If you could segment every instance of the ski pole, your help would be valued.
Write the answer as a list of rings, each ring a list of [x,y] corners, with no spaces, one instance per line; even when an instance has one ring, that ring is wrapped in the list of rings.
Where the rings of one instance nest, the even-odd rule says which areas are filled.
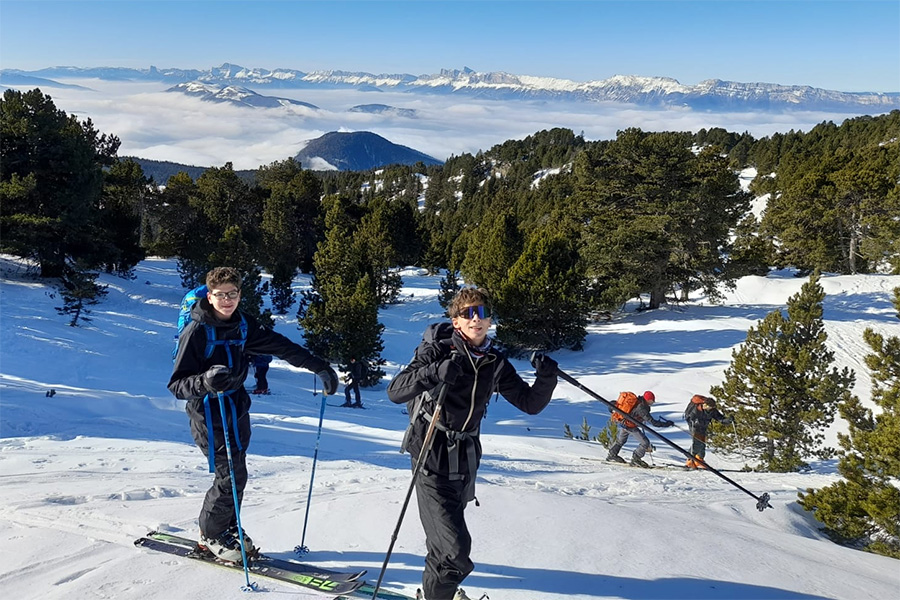
[[[395,528],[392,534],[389,547],[375,587],[371,599],[376,600],[391,556],[394,545],[397,539],[400,528],[418,477],[424,465],[425,459],[430,451],[433,444],[436,425],[440,417],[447,389],[447,384],[441,384],[433,414],[422,445],[402,508]]]
[[[719,471],[709,465],[702,459],[692,456],[691,453],[677,445],[664,436],[647,425],[642,425],[645,431],[648,431],[660,439],[673,448],[704,466],[708,470],[712,472],[735,487],[757,500],[757,509],[761,512],[768,508],[773,508],[769,502],[770,497],[768,493],[764,493],[758,496],[748,490]],[[570,384],[607,405],[611,410],[621,415],[628,421],[634,423],[627,413],[617,408],[614,404],[588,388],[566,373],[557,366],[557,375]]]
[[[224,439],[230,475],[235,513],[246,585],[242,587],[242,591],[254,591],[258,588],[255,582],[251,584],[249,577],[249,570],[244,538],[240,517],[240,511],[238,495],[234,469],[233,460],[225,408],[224,393],[220,391],[217,393],[220,411],[222,419]],[[214,448],[210,448],[208,452],[214,452]]]
[[[744,451],[742,442],[741,441],[736,430],[736,426],[732,416],[732,424],[736,442],[737,442],[740,453],[742,460],[747,461]]]
[[[314,379],[313,392],[313,397],[317,396],[317,375],[313,374]],[[323,395],[324,393],[324,387],[323,389]]]
[[[301,556],[309,552],[308,548],[305,544],[305,538],[311,502],[311,498],[319,445],[321,437],[326,401],[326,395],[323,393],[320,410],[318,429],[313,460],[312,464],[306,509],[303,526],[301,541],[301,545],[294,547],[294,552]]]

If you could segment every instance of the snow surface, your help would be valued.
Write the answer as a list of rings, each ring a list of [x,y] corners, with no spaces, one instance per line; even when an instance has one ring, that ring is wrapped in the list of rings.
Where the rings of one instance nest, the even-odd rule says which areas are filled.
[[[0,359],[0,580],[5,598],[45,600],[95,598],[158,600],[189,598],[246,598],[243,575],[132,547],[132,540],[153,528],[196,535],[196,517],[210,480],[205,459],[191,441],[183,405],[167,392],[176,310],[183,293],[174,261],[152,258],[139,264],[134,281],[104,276],[110,295],[93,309],[91,325],[71,329],[53,307],[63,304],[53,288],[30,276],[21,262],[0,256]],[[727,473],[754,494],[771,493],[774,509],[758,512],[753,499],[709,472],[647,471],[609,465],[599,444],[563,439],[564,423],[577,431],[584,416],[597,432],[609,416],[604,407],[576,388],[561,382],[547,410],[529,417],[502,401],[492,403],[483,426],[484,459],[476,490],[481,506],[467,509],[476,568],[463,585],[474,598],[486,593],[494,600],[618,598],[735,599],[900,598],[899,561],[838,546],[827,540],[797,503],[797,491],[835,481],[835,461],[815,462],[806,474]],[[425,325],[442,317],[436,298],[439,278],[408,268],[401,302],[382,311],[387,378],[377,387],[362,390],[367,410],[326,408],[305,541],[310,562],[333,568],[368,568],[370,582],[377,578],[410,481],[409,457],[397,451],[408,418],[384,396],[387,382],[409,359]],[[562,369],[608,399],[623,389],[656,391],[658,413],[678,423],[665,433],[683,447],[688,439],[680,413],[690,396],[718,382],[748,327],[785,302],[804,281],[783,272],[743,279],[720,307],[696,301],[652,312],[617,314],[612,322],[591,326],[585,352],[556,352]],[[276,359],[269,374],[272,396],[254,398],[250,473],[241,521],[265,551],[288,559],[301,541],[321,397],[313,394],[314,376]],[[861,332],[868,326],[889,335],[900,335],[889,297],[900,276],[825,276],[825,319],[838,364],[858,371],[857,393],[871,405]],[[385,577],[385,587],[412,594],[420,582],[425,548],[413,497]],[[255,579],[267,598],[318,598],[291,586]],[[276,325],[281,332],[302,343],[293,314]],[[659,442],[656,463],[681,462],[682,456]],[[711,464],[735,469],[742,461],[710,453]],[[531,378],[526,362],[516,362]]]

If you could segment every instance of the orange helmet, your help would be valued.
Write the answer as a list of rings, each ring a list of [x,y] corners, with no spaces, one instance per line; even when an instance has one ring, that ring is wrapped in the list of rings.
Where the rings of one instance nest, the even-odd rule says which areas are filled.
[[[655,402],[655,394],[651,391],[648,390],[643,393],[643,397],[646,402],[651,403]]]

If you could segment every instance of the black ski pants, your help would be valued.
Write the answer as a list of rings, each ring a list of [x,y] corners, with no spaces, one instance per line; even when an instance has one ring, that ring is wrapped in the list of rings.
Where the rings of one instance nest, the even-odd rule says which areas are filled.
[[[264,365],[256,366],[254,372],[256,384],[256,390],[264,391],[268,390],[267,373],[269,369],[268,363]]]
[[[210,405],[210,415],[213,427],[215,470],[213,483],[206,494],[199,517],[199,528],[202,534],[208,537],[215,537],[236,524],[236,517],[230,472],[221,416],[217,397],[213,396],[209,399]],[[229,398],[225,398],[229,439],[231,445],[234,473],[239,505],[242,503],[243,494],[248,478],[246,462],[246,451],[250,442],[251,432],[249,413],[249,398],[243,389],[235,393],[236,399],[237,427],[235,427]],[[208,459],[209,453],[209,441],[205,407],[202,400],[192,400],[187,403],[186,411],[189,416],[192,436],[196,444]],[[236,442],[236,431],[240,438],[241,451]]]
[[[420,518],[425,532],[427,553],[423,578],[423,590],[426,600],[452,600],[459,585],[475,567],[469,557],[471,550],[471,538],[465,522],[464,511],[467,503],[464,498],[465,479],[451,480],[446,476],[431,473],[423,470],[416,482],[416,493]]]
[[[351,403],[351,391],[355,392],[355,402],[360,405],[361,401],[361,397],[359,384],[358,380],[352,379],[345,385],[345,393],[346,403]]]

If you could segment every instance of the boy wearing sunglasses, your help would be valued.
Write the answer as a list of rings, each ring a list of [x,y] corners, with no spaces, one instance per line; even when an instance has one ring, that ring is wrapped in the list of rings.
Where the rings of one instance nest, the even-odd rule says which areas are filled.
[[[239,505],[247,482],[246,453],[251,434],[249,411],[251,400],[244,386],[252,355],[275,355],[294,366],[312,371],[321,378],[324,394],[333,394],[337,388],[337,375],[328,363],[279,333],[264,328],[251,316],[239,310],[241,277],[236,268],[218,267],[210,271],[206,276],[207,296],[194,303],[190,314],[191,320],[182,331],[168,388],[177,398],[185,400],[193,438],[208,459],[215,479],[206,494],[199,518],[200,546],[226,561],[241,563],[242,559],[222,417],[219,409],[218,392],[225,393],[225,410],[233,461],[233,469]],[[244,530],[245,551],[251,555],[255,547]]]
[[[479,288],[463,288],[454,297],[448,309],[453,324],[430,325],[410,364],[392,380],[387,390],[389,399],[395,403],[407,403],[411,421],[403,447],[409,451],[415,469],[435,407],[441,384],[446,386],[443,409],[435,425],[432,449],[422,458],[424,465],[415,485],[421,522],[425,531],[427,552],[423,583],[424,598],[428,600],[464,600],[468,598],[459,586],[474,567],[470,559],[471,539],[463,514],[467,503],[475,498],[475,479],[482,451],[479,435],[480,423],[492,394],[496,390],[509,402],[525,413],[537,414],[547,406],[557,383],[557,362],[541,354],[535,357],[536,380],[531,386],[525,382],[504,355],[494,347],[488,332],[491,325],[491,309],[487,292]]]

